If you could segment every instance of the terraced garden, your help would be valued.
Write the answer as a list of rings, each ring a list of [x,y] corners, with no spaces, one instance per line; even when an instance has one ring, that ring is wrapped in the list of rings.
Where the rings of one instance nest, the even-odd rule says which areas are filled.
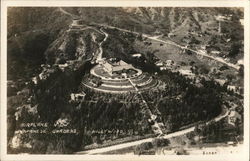
[[[96,66],[91,70],[91,74],[89,78],[85,78],[85,79],[82,84],[87,87],[101,92],[109,93],[113,93],[117,94],[122,93],[133,92],[137,91],[133,85],[134,83],[139,90],[147,90],[151,88],[156,86],[159,82],[153,78],[146,73],[144,73],[139,70],[138,69],[137,73],[133,73],[133,76],[129,75],[131,77],[127,77],[121,74],[120,75],[112,76],[105,72],[100,66]],[[100,80],[98,84],[92,83],[95,78]],[[131,84],[131,82],[127,79],[131,80],[133,84]]]

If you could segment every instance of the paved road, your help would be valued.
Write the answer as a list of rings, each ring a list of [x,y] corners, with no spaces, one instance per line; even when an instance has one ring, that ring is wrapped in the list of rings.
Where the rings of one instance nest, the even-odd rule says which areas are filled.
[[[108,38],[108,34],[104,31],[102,29],[98,30],[95,28],[91,26],[85,26],[87,27],[83,27],[77,30],[85,31],[83,30],[86,30],[91,29],[101,34],[105,35],[105,37],[102,42],[99,43],[99,52],[97,56],[93,56],[97,58],[93,58],[93,59],[100,60],[102,59],[103,50],[102,45],[107,39]],[[67,12],[61,8],[60,7],[60,11],[64,13],[73,17],[75,16]],[[70,31],[72,29],[69,29],[66,31]],[[91,61],[96,61],[94,60],[93,60]]]
[[[156,36],[151,36],[146,34],[142,34],[142,36],[147,38],[153,40],[166,44],[174,45],[174,46],[191,51],[197,54],[214,60],[229,66],[237,70],[239,70],[240,67],[234,64],[227,62],[223,59],[219,57],[215,57],[202,52],[197,51],[186,47],[178,44],[169,40],[162,40],[160,39]],[[137,32],[124,29],[108,25],[100,24],[93,23],[100,26],[108,27],[106,28],[116,29],[125,32],[136,34],[141,34]],[[77,17],[79,17],[68,12],[61,8],[59,8],[62,13],[69,15],[73,18]]]
[[[147,142],[149,142],[154,141],[152,140],[156,138],[146,138],[148,139],[144,139],[127,143],[120,144],[107,147],[96,149],[85,151],[77,152],[77,154],[90,154],[90,155],[94,154],[98,154],[120,149],[127,148],[141,144]],[[168,139],[174,137],[180,136],[188,133],[194,131],[195,127],[194,125],[193,127],[192,127],[179,131],[162,136],[162,138]],[[208,122],[208,123],[213,121],[217,122],[224,118],[228,116],[229,112],[228,110],[225,114],[221,115],[218,116]]]
[[[178,47],[184,49],[191,51],[197,54],[198,55],[200,55],[214,60],[224,64],[233,68],[237,70],[239,70],[240,67],[234,64],[227,62],[223,59],[219,57],[214,57],[203,52],[201,52],[188,48],[184,46],[179,45],[173,42],[170,42],[158,39],[159,38],[151,37],[147,37],[150,39],[160,42],[173,45]]]
[[[149,142],[156,138],[146,138],[148,139],[144,139],[127,143],[111,146],[103,148],[95,149],[86,151],[78,152],[76,153],[79,154],[95,154],[102,153],[115,150],[126,148],[138,145],[142,143]],[[236,69],[238,69],[236,65],[225,62],[224,61],[219,59],[200,52],[189,49],[179,45],[173,42],[166,41],[158,39],[157,37],[153,37],[143,34],[143,36],[153,40],[168,44],[174,45],[181,48],[184,48],[191,51],[203,56],[208,57],[215,60],[228,65]],[[194,126],[187,129],[182,130],[169,134],[162,136],[162,138],[166,138],[165,139],[178,136],[183,135],[190,132],[194,131],[195,127],[196,126]],[[100,30],[105,36],[104,40],[100,43],[100,53],[98,54],[98,58],[101,59],[102,57],[102,48],[101,46],[104,41],[108,38],[108,34],[106,33],[102,30]],[[208,122],[215,121],[215,122],[219,121],[224,118],[229,114],[229,111],[227,111],[224,115],[220,115]],[[129,31],[129,30],[117,28],[112,26],[102,25],[100,25],[110,28],[117,29],[121,31],[137,34],[139,34],[140,33]],[[76,15],[73,15],[60,8],[60,11],[66,14],[71,16],[72,18]],[[138,92],[138,90],[135,85],[134,87]],[[131,84],[134,85],[132,81],[130,79]],[[143,97],[141,98],[145,101],[143,98]],[[84,28],[87,29],[88,27]],[[139,92],[138,93],[141,95]]]
[[[166,44],[174,45],[174,46],[184,49],[191,51],[197,54],[198,55],[200,55],[214,60],[229,66],[237,70],[239,70],[240,67],[234,64],[227,62],[223,59],[219,57],[215,57],[202,52],[197,51],[186,47],[178,44],[172,41],[168,40],[162,40],[157,37],[159,36],[151,36],[146,34],[142,34],[142,36],[147,38],[153,40]],[[113,29],[115,29],[125,32],[133,33],[134,34],[138,34],[136,35],[140,34],[140,33],[123,29],[116,27],[108,25],[98,24],[96,25],[98,25]]]

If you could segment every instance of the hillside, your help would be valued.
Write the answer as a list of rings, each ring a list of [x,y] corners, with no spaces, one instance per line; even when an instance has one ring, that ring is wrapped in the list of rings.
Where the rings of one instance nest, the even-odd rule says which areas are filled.
[[[243,8],[178,8],[180,7],[172,8],[142,7],[112,8],[108,7],[104,8],[97,8],[89,7],[87,8],[64,8],[65,10],[78,16],[85,21],[86,24],[93,23],[104,24],[142,33],[153,35],[158,35],[163,39],[169,39],[179,44],[186,45],[194,49],[201,49],[205,48],[212,55],[230,59],[229,61],[236,64],[238,60],[243,59],[243,27],[240,22],[240,19],[243,19]],[[219,51],[220,55],[214,55],[212,51]],[[221,29],[219,29],[219,19],[221,19]]]
[[[230,58],[229,59],[232,63],[236,63],[243,58],[243,27],[239,24],[239,19],[243,18],[243,13],[241,9],[235,8],[154,8],[150,7],[146,8],[142,7],[136,8],[110,8],[112,7],[98,8],[89,7],[85,8],[63,8],[68,12],[81,18],[86,25],[96,23],[101,24],[105,24],[143,33],[154,35],[160,35],[162,39],[170,39],[180,44],[187,45],[187,44],[192,48],[200,48],[205,45],[208,52],[217,51],[221,53],[215,56]],[[10,47],[8,53],[10,63],[15,62],[18,64],[20,71],[26,66],[32,66],[33,64],[27,64],[20,60],[17,61],[16,56],[22,54],[21,58],[28,59],[35,62],[43,60],[41,63],[45,61],[44,52],[53,41],[58,38],[58,35],[62,34],[72,21],[71,16],[61,12],[59,8],[39,8],[26,7],[22,8],[8,8],[8,44],[14,47]],[[221,23],[223,36],[218,35],[218,22],[215,18],[219,15],[223,15],[230,16],[231,21],[224,21]],[[14,71],[9,68],[12,73]]]
[[[12,74],[8,74],[8,79],[12,79],[29,78],[33,75],[33,69],[37,70],[41,64],[45,62],[45,52],[50,44],[58,37],[58,35],[62,34],[71,22],[70,17],[66,16],[57,10],[60,10],[56,8],[41,8],[23,7],[18,8],[8,8],[8,22],[7,26],[8,34],[8,73]]]
[[[234,63],[243,58],[243,28],[238,21],[242,16],[242,10],[234,8],[119,8],[106,7],[102,8],[79,8],[75,7],[59,8],[38,8],[22,7],[20,8],[8,8],[8,63],[8,110],[8,153],[57,154],[64,154],[73,153],[77,151],[102,147],[140,139],[156,135],[154,127],[159,122],[164,133],[177,131],[186,126],[207,121],[230,109],[232,101],[238,106],[237,110],[243,115],[242,95],[227,89],[227,85],[232,84],[243,86],[243,74],[236,69],[227,66],[218,61],[197,55],[178,46],[167,43],[172,42],[199,50],[204,44],[209,52],[215,50],[222,51],[217,56],[223,58],[230,58],[230,62]],[[91,74],[90,70],[97,66],[99,54],[102,60],[115,59],[122,60],[144,72],[137,80],[126,79],[126,83],[116,80],[110,83],[107,76],[106,87],[115,84],[122,89],[122,84],[131,83],[136,90],[122,94],[102,93],[83,85],[87,80],[94,86],[93,82],[102,83]],[[142,83],[150,80],[158,85],[143,91],[131,81]],[[219,15],[232,15],[230,21],[221,22],[221,33],[218,32],[218,22],[215,18]],[[156,65],[159,60],[165,63],[170,59],[174,62],[173,69],[162,69]],[[191,78],[183,75],[178,71],[189,69],[191,73]],[[225,85],[221,85],[214,81],[215,78],[225,79],[227,77]],[[43,123],[48,126],[36,125],[25,126],[30,123]],[[164,44],[144,34],[158,37]],[[41,130],[37,134],[28,132],[35,129]],[[120,74],[126,74],[122,68]],[[19,132],[28,130],[27,134]],[[133,57],[134,53],[140,57]],[[238,124],[242,128],[242,121]],[[46,135],[41,132],[45,129]],[[228,101],[228,96],[233,97]],[[106,72],[103,69],[101,75]],[[130,31],[139,32],[136,34]]]

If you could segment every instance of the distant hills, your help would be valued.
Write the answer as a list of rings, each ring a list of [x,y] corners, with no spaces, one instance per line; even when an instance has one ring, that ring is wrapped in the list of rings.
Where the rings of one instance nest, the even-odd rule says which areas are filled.
[[[243,12],[241,8],[188,8],[170,7],[166,8],[154,7],[120,7],[116,8],[108,7],[99,8],[97,7],[90,7],[78,8],[66,7],[65,10],[82,18],[87,23],[102,23],[124,28],[133,30],[137,30],[145,33],[160,30],[163,34],[167,32],[174,32],[178,33],[178,31],[187,32],[188,30],[203,31],[205,30],[205,24],[208,28],[217,26],[216,15],[232,15],[232,19],[237,20],[243,18]],[[8,8],[8,32],[10,36],[14,32],[20,32],[35,29],[42,28],[54,30],[65,27],[70,23],[70,17],[67,15],[60,12],[58,8],[51,7],[45,8],[19,7],[17,8]]]
[[[80,17],[87,26],[94,23],[102,24],[106,24],[117,27],[148,34],[155,35],[160,35],[164,38],[168,38],[169,34],[175,35],[171,39],[176,42],[184,45],[187,43],[186,39],[191,40],[198,46],[213,44],[213,46],[216,50],[225,51],[222,55],[233,55],[233,62],[236,62],[243,57],[243,28],[241,25],[239,20],[243,18],[243,10],[240,8],[192,8],[167,7],[163,8],[159,7],[105,7],[101,8],[95,7],[87,7],[83,8],[79,7],[64,7],[63,9],[76,17]],[[66,30],[72,22],[73,17],[60,11],[60,9],[55,7],[10,7],[8,11],[8,60],[10,66],[13,62],[21,68],[25,67],[27,59],[31,60],[30,63],[32,63],[34,59],[40,63],[42,63],[45,59],[44,53],[52,42],[64,35]],[[231,21],[223,21],[221,25],[223,36],[221,37],[218,33],[218,20],[215,19],[219,15],[230,17]],[[229,40],[234,40],[230,42],[225,42]]]

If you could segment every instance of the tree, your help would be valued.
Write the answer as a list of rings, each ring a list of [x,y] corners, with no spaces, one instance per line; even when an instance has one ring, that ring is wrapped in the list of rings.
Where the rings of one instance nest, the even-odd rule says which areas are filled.
[[[238,72],[241,77],[245,76],[244,75],[244,65],[240,65],[239,72]]]
[[[143,36],[142,38],[142,33],[139,33],[138,38],[137,36],[138,40],[142,41],[143,39],[142,40]]]
[[[236,42],[237,43],[233,43],[231,46],[231,48],[228,55],[230,57],[234,57],[238,55],[241,45],[240,44]]]

